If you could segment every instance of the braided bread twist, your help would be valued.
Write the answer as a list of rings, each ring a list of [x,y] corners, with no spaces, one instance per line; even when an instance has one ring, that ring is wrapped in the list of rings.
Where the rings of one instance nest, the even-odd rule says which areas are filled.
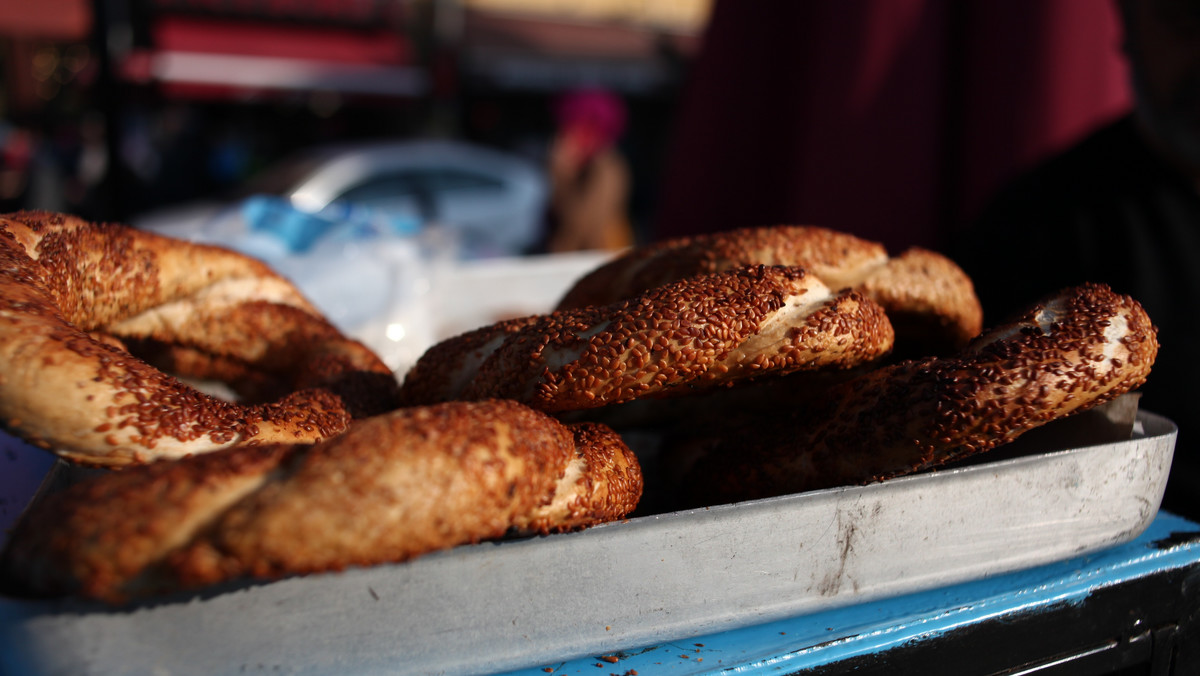
[[[750,434],[743,431],[714,442],[686,481],[705,502],[747,499],[880,480],[936,466],[1002,445],[1031,429],[1113,399],[1142,385],[1158,353],[1156,331],[1141,304],[1102,285],[1089,284],[1067,289],[1032,308],[1019,317],[984,334],[955,356],[908,361],[875,370],[830,388],[813,407],[778,417]]]
[[[936,354],[959,349],[982,329],[982,310],[969,277],[956,264],[938,253],[914,247],[891,259],[883,245],[829,229],[812,226],[774,226],[732,230],[725,232],[673,239],[633,249],[592,271],[576,282],[558,303],[559,310],[607,304],[684,277],[717,272],[750,264],[801,266],[820,278],[830,289],[855,288],[884,307],[897,331],[897,348],[906,353]]]
[[[343,431],[351,418],[372,415],[395,407],[396,379],[384,363],[365,346],[342,335],[292,285],[261,262],[227,250],[174,240],[114,224],[97,224],[58,214],[23,212],[0,217],[0,421],[13,433],[72,460],[99,465],[121,465],[212,450],[246,442],[311,441]],[[225,379],[252,403],[243,406],[205,395],[163,371],[187,377]]]
[[[408,373],[401,390],[402,401],[411,405],[459,399],[510,398],[547,412],[589,409],[646,397],[670,397],[758,376],[824,368],[845,369],[880,358],[890,350],[894,333],[880,306],[854,292],[833,293],[822,281],[799,268],[750,266],[673,282],[623,302],[506,321],[452,338],[431,348]]]
[[[545,533],[578,529],[627,516],[636,506],[642,490],[642,474],[636,458],[613,431],[594,424],[566,426],[545,415],[509,401],[486,401],[399,410],[354,423],[345,434],[316,444],[246,446],[107,473],[81,482],[36,504],[19,521],[0,562],[8,586],[37,595],[75,594],[113,602],[244,578],[273,578],[408,560],[432,551],[503,536],[510,532]]]

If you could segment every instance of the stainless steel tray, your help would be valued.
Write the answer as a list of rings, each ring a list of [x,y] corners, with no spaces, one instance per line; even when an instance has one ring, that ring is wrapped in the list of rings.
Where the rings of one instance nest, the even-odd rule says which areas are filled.
[[[1173,455],[1176,427],[1164,418],[1141,411],[1131,439],[991,461],[879,483],[637,518],[577,533],[463,547],[400,564],[256,584],[236,585],[117,610],[81,601],[0,601],[0,672],[56,674],[378,673],[459,674],[552,664],[573,657],[602,654],[940,586],[1037,565],[1129,541],[1147,527],[1157,512]]]

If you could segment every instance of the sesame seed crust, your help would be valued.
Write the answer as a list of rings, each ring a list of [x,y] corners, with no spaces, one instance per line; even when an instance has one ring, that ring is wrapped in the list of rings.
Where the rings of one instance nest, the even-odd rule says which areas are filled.
[[[779,265],[804,267],[827,283],[832,288],[838,289],[887,262],[887,253],[883,245],[830,229],[814,226],[779,225],[771,227],[745,228],[716,233],[676,238],[631,249],[580,279],[564,296],[558,306],[560,310],[591,305],[605,305],[684,277],[712,273],[750,264]]]
[[[244,446],[217,453],[160,461],[94,477],[41,501],[20,520],[0,560],[0,573],[10,583],[38,595],[79,595],[119,603],[133,598],[243,578],[273,578],[408,560],[432,551],[503,536],[515,530],[528,533],[574,530],[626,516],[637,504],[643,486],[635,456],[613,431],[597,425],[566,426],[548,416],[509,401],[484,401],[402,409],[354,423],[345,434],[314,444]]]
[[[560,301],[558,309],[605,305],[681,278],[712,273],[750,264],[803,266],[832,289],[855,288],[885,308],[897,332],[897,349],[911,355],[946,354],[962,347],[982,330],[982,310],[970,278],[950,259],[931,251],[914,247],[891,259],[881,244],[818,226],[779,225],[735,230],[669,240],[630,250],[579,279]]]
[[[445,373],[463,363],[479,364],[472,375],[455,379],[462,387],[441,389],[436,395],[448,399],[508,398],[548,412],[590,409],[647,397],[669,397],[692,393],[752,378],[806,370],[848,368],[883,357],[892,348],[892,328],[880,306],[853,291],[835,293],[800,267],[748,266],[713,274],[687,278],[648,291],[632,299],[604,307],[593,306],[534,317],[471,332],[434,347],[413,368],[420,378],[405,381],[401,394],[405,401],[423,404],[418,395],[426,391],[424,373]]]
[[[522,532],[545,534],[575,530],[599,523],[621,519],[634,511],[638,504],[643,488],[643,476],[637,457],[614,430],[602,424],[589,422],[569,425],[575,443],[575,454],[555,489],[552,499],[540,507],[516,520],[514,527]]]
[[[0,355],[5,365],[0,375],[0,425],[30,442],[80,463],[117,466],[208,451],[243,443],[311,441],[341,432],[352,417],[370,415],[394,407],[397,383],[387,367],[366,347],[341,335],[289,282],[258,261],[224,249],[178,241],[114,224],[91,223],[68,215],[20,211],[0,217]],[[235,404],[201,393],[167,372],[181,376],[228,381],[247,403]]]
[[[535,316],[505,320],[469,331],[431,346],[405,375],[404,382],[400,392],[401,405],[410,406],[445,402],[457,399],[483,363],[503,342],[506,338],[541,319]]]
[[[687,482],[707,504],[877,481],[933,467],[994,448],[1044,424],[1107,402],[1144,384],[1158,352],[1156,329],[1140,304],[1099,284],[1088,284],[1066,290],[1033,307],[1012,322],[986,332],[953,357],[910,360],[875,370],[831,388],[818,404],[769,424],[763,430],[718,441]]]

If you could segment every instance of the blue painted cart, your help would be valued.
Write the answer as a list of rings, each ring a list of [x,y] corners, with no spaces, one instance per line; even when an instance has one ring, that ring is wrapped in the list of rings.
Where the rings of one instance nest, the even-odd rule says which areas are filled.
[[[1132,674],[1200,674],[1200,524],[1164,512],[1134,541],[1089,555],[990,578],[729,631],[512,671],[524,676],[555,674],[780,674]]]

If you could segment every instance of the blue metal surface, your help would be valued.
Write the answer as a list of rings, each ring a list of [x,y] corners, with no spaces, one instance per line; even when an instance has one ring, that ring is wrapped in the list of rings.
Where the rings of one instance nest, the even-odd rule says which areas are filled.
[[[1200,560],[1200,525],[1169,513],[1161,513],[1141,535],[1129,543],[1081,557],[990,578],[876,602],[853,606],[731,631],[553,664],[539,665],[509,673],[527,676],[554,674],[622,675],[727,673],[749,675],[786,672],[822,666],[931,639],[957,629],[994,618],[1083,602],[1096,590],[1163,571],[1195,564]]]

